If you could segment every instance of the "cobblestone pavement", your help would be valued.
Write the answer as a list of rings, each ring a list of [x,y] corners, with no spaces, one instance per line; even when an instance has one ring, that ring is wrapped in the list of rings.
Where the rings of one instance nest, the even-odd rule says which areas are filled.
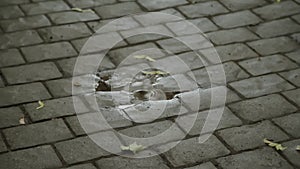
[[[300,0],[283,0],[279,3],[269,0],[119,0],[0,0],[0,132],[0,169],[7,169],[105,169],[164,168],[215,169],[285,169],[300,168],[300,154],[296,150],[296,145],[300,145],[300,67]],[[116,68],[126,56],[136,51],[147,48],[162,48],[176,53],[193,71],[200,89],[192,88],[190,74],[182,68],[166,53],[160,51],[152,56],[157,62],[149,63],[153,66],[165,66],[178,75],[173,77],[184,81],[185,91],[178,90],[171,79],[165,78],[161,81],[162,86],[179,92],[179,99],[172,99],[161,117],[154,121],[143,124],[136,123],[122,117],[117,110],[109,109],[103,114],[120,133],[138,137],[146,137],[158,134],[170,126],[177,117],[176,107],[183,101],[186,108],[181,112],[180,118],[189,118],[188,114],[198,114],[195,125],[188,133],[183,128],[185,124],[179,122],[166,141],[157,144],[163,146],[173,142],[188,134],[176,147],[162,154],[144,159],[135,159],[118,156],[103,150],[88,137],[80,126],[73,106],[71,77],[76,59],[83,45],[90,36],[103,25],[112,20],[128,14],[134,14],[150,11],[159,11],[179,16],[187,19],[204,31],[216,48],[224,65],[227,81],[228,96],[223,116],[217,129],[205,143],[199,144],[197,140],[207,114],[210,102],[208,92],[212,91],[204,64],[195,58],[195,54],[181,44],[167,37],[142,35],[126,39],[110,51],[101,68],[104,71]],[[126,21],[127,30],[111,30],[124,37],[144,29],[155,29],[171,35],[175,34],[196,43],[200,43],[194,31],[182,26],[181,20],[174,20],[167,23],[163,19],[134,17]],[[264,137],[289,147],[285,151],[279,152],[263,143]],[[131,119],[144,121],[146,117],[129,108],[124,111]],[[193,102],[193,95],[199,91],[205,96],[201,98],[200,107],[189,107],[189,102]],[[103,92],[98,92],[101,106],[111,106],[112,102]],[[92,111],[90,107],[79,99],[80,113],[88,113]],[[128,68],[146,65],[150,62],[137,63],[137,59],[127,62]],[[77,12],[70,9],[75,7],[94,10],[94,12]],[[39,99],[45,103],[45,108],[37,109]],[[87,63],[81,67],[83,73],[89,64],[86,56]],[[18,121],[24,117],[26,125],[23,125]],[[115,93],[121,101],[122,93]],[[125,140],[121,140],[123,144],[131,144]],[[204,58],[209,62],[211,58]],[[141,108],[146,105],[137,105]]]

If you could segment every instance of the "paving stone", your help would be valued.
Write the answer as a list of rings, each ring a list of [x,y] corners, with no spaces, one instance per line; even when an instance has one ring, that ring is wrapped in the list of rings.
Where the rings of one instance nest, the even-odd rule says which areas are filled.
[[[14,47],[18,47],[23,46],[37,44],[43,42],[42,40],[36,31],[32,30],[26,30],[28,31],[14,32],[15,33],[0,34],[0,49],[10,48]]]
[[[109,52],[109,56],[112,61],[115,65],[121,65],[119,64],[125,65],[130,64],[146,62],[144,60],[140,59],[136,59],[132,56],[137,55],[140,53],[144,55],[147,55],[153,58],[153,59],[157,59],[162,57],[166,55],[160,51],[157,46],[153,43],[144,43],[146,44],[137,45],[124,48],[117,49]],[[147,49],[151,49],[152,50],[147,50]]]
[[[25,15],[23,13],[21,10],[18,6],[3,6],[5,7],[0,7],[0,19],[8,19],[17,18]]]
[[[239,80],[244,79],[249,77],[249,75],[236,64],[233,62],[227,62],[222,65],[215,65],[196,70],[188,73],[191,77],[195,76],[195,79],[200,86],[204,88],[208,88],[211,86],[217,86],[226,82],[230,82]],[[224,78],[219,74],[225,73]]]
[[[70,9],[66,3],[64,1],[60,0],[54,0],[56,1],[52,1],[40,2],[27,4],[21,5],[21,7],[25,12],[25,13],[29,15],[42,14],[48,13],[61,11],[68,10]]]
[[[19,119],[20,119],[25,116],[24,115],[19,107],[11,107],[7,108],[1,108],[0,111],[0,128],[9,127],[19,125]]]
[[[213,21],[218,25],[224,28],[232,28],[242,26],[250,25],[254,25],[262,21],[261,20],[261,19],[252,13],[248,10],[244,10],[246,11],[242,11],[228,14],[216,16],[217,17],[213,17]]]
[[[300,75],[299,77],[300,73],[300,69],[295,69],[297,70],[293,70],[286,72],[280,73],[280,75],[286,79],[291,82],[295,85],[299,87],[300,87]]]
[[[202,35],[198,34],[194,34],[192,35],[187,35],[174,38],[166,39],[158,41],[157,42],[161,47],[169,53],[171,54],[184,52],[188,51],[201,49],[211,47],[212,45],[208,39]]]
[[[300,127],[300,124],[298,122],[300,117],[300,113],[297,113],[289,115],[282,117],[280,117],[272,120],[284,130],[291,135],[296,138],[300,137],[299,131]]]
[[[83,8],[88,8],[98,6],[109,4],[115,3],[117,1],[115,0],[83,0],[85,1],[77,0],[68,0],[69,4],[73,5],[72,6],[72,7]]]
[[[222,168],[227,169],[238,168],[259,169],[291,169],[293,168],[288,162],[283,159],[280,155],[270,148],[261,148],[263,149],[259,149],[246,152],[217,159],[217,161]]]
[[[25,63],[25,62],[20,52],[16,49],[7,49],[9,50],[4,50],[0,51],[0,67],[11,66]]]
[[[101,19],[95,13],[89,12],[83,12],[69,11],[65,11],[67,12],[63,12],[48,14],[48,15],[52,21],[56,24],[65,24],[77,22],[82,22],[96,20]]]
[[[185,0],[155,0],[151,1],[143,0],[138,0],[139,3],[148,10],[151,11],[149,10],[154,10],[166,8],[177,6],[181,5],[186,4],[189,2]]]
[[[128,158],[122,157],[118,156],[120,157],[116,157],[101,159],[97,161],[96,162],[97,166],[101,168],[105,168],[124,169],[146,169],[150,168],[165,169],[169,169],[169,168],[165,162],[158,156],[151,157],[147,158]]]
[[[234,29],[226,30],[222,30],[214,32],[208,33],[207,35],[210,40],[218,45],[226,44],[236,42],[241,42],[258,39],[258,37],[254,34],[245,28],[236,28]]]
[[[185,165],[189,164],[198,163],[204,161],[208,159],[226,155],[230,153],[230,152],[213,134],[207,141],[201,144],[199,144],[198,138],[192,138],[185,140],[181,141],[178,145],[165,153],[165,155],[167,159],[172,165],[176,167]],[[164,150],[164,145],[158,148]]]
[[[88,134],[93,132],[97,132],[114,128],[127,127],[132,125],[132,123],[128,118],[122,111],[115,109],[100,109],[100,111],[91,113],[83,114],[75,116],[67,117],[66,119],[69,124],[76,135],[81,135]],[[105,121],[109,125],[108,127],[104,125],[102,119],[99,119],[99,114],[102,114],[103,118]],[[83,124],[84,126],[86,128],[83,128]]]
[[[255,77],[239,81],[230,83],[231,86],[236,90],[247,98],[255,97],[282,91],[283,91],[295,88],[286,81],[277,75],[275,74],[271,74],[269,75]]]
[[[255,148],[264,145],[263,139],[265,138],[274,140],[276,142],[286,140],[289,138],[287,135],[278,128],[268,121],[264,121],[254,124],[250,125],[246,125],[239,127],[235,127],[218,131],[217,130],[217,134],[221,136],[228,145],[232,147],[235,151],[239,151],[244,150]]]
[[[289,148],[284,151],[283,153],[286,158],[294,165],[297,167],[300,167],[300,163],[298,158],[299,152],[300,151],[295,151],[295,150],[298,144],[299,146],[300,144],[300,139],[296,139],[298,140],[295,140],[283,143],[284,146],[288,146]]]
[[[208,2],[200,3],[189,5],[178,7],[179,10],[184,13],[187,17],[192,18],[207,16],[211,16],[214,15],[228,12],[228,10],[222,6],[219,2],[215,1],[211,1],[213,2]]]
[[[119,17],[131,14],[136,14],[143,11],[141,9],[135,2],[123,2],[125,3],[121,3],[110,5],[102,6],[95,8],[96,12],[103,18],[105,19],[110,18]]]
[[[241,10],[246,9],[248,9],[261,6],[267,3],[265,0],[250,0],[246,1],[234,0],[221,0],[220,2],[222,3],[228,8],[233,11]]]
[[[265,96],[253,99],[243,101],[229,105],[230,109],[234,112],[240,117],[244,119],[252,122],[271,118],[289,114],[294,112],[297,111],[297,108],[291,104],[281,96],[277,94],[273,94],[271,95]]]
[[[299,50],[285,54],[287,56],[298,63],[300,63],[300,59],[299,54],[300,56],[300,50]]]
[[[186,64],[187,67],[191,69],[191,70],[196,69],[203,67],[204,67],[204,63],[202,61],[202,57],[200,60],[200,56],[197,53],[193,52],[188,52],[184,53],[177,55],[178,59],[179,59],[185,64]]]
[[[48,92],[44,86],[40,83],[30,83],[32,84],[28,84],[13,86],[7,86],[9,87],[0,88],[0,96],[1,94],[0,102],[0,106],[5,106],[17,104],[26,102],[30,102],[35,101],[47,99],[51,98],[50,94]]]
[[[269,20],[276,19],[282,17],[291,15],[299,13],[300,9],[300,6],[296,3],[292,1],[284,1],[286,2],[278,3],[273,3],[269,5],[252,10],[263,18]]]
[[[171,15],[178,16],[176,17],[168,17],[168,15],[165,16],[167,17],[161,17],[161,15],[160,14],[156,15],[152,13],[141,14],[133,17],[143,25],[146,26],[152,25],[156,25],[168,22],[176,21],[184,19],[183,18],[183,16],[176,10],[172,8],[170,8],[168,9],[159,11],[159,12]]]
[[[21,30],[38,28],[40,27],[49,26],[51,25],[50,21],[43,15],[36,15],[38,16],[34,16],[24,17],[20,18],[11,20],[6,20],[0,21],[0,23],[5,32],[9,32]]]
[[[5,135],[8,142],[12,149],[24,148],[25,147],[33,146],[46,143],[50,143],[56,141],[64,140],[65,139],[72,138],[72,135],[68,128],[65,124],[62,119],[57,119],[59,120],[53,120],[40,123],[33,124],[6,129],[3,131]],[[39,133],[38,135],[35,133]]]
[[[66,168],[63,169],[96,169],[96,168],[93,164],[87,163],[89,164],[81,164],[73,166]]]
[[[255,32],[260,36],[264,38],[268,38],[278,36],[292,33],[299,32],[300,29],[300,25],[288,18],[284,19],[283,19],[267,22],[263,23],[251,28],[254,32]],[[277,29],[274,29],[275,28]]]
[[[125,129],[118,131],[122,134],[120,137],[125,141],[126,145],[128,145],[132,144],[135,140],[134,138],[143,138],[145,139],[139,141],[139,143],[146,147],[158,144],[164,143],[175,140],[183,139],[186,135],[178,128],[176,124],[168,120],[166,120],[164,121],[136,126]],[[155,136],[155,143],[154,140],[150,138]],[[127,136],[126,137],[122,136],[123,135]],[[166,132],[164,131],[169,130]]]
[[[64,98],[49,100],[43,101],[45,105],[46,106],[41,109],[36,109],[37,106],[38,108],[38,104],[36,103],[27,104],[24,106],[26,111],[29,115],[33,121],[37,121],[47,119],[55,118],[63,116],[72,115],[73,115],[77,112],[78,113],[82,113],[87,112],[90,110],[76,97],[66,97],[68,98]],[[75,112],[74,105],[78,105],[78,107]]]
[[[207,120],[208,114],[210,113],[214,114],[215,113],[219,113],[220,110],[216,109],[210,109],[212,110],[203,111],[196,114],[193,114],[182,116],[176,119],[176,121],[185,131],[186,132],[190,135],[199,135],[204,126],[204,125]],[[226,107],[225,108],[223,112],[222,117],[219,122],[214,119],[211,119],[215,121],[211,121],[211,125],[216,124],[217,124],[217,128],[215,129],[221,129],[231,127],[238,126],[242,124],[242,121],[238,118]],[[195,122],[194,122],[193,126],[189,132],[185,129],[188,129],[190,125],[191,124],[187,124],[194,120],[196,118]]]
[[[264,74],[268,73],[281,71],[291,69],[298,67],[298,65],[294,63],[285,57],[281,55],[270,55],[272,56],[268,56],[257,58],[246,60],[239,62],[239,66],[240,65],[249,72],[253,75],[255,75],[255,76]]]
[[[51,168],[60,167],[63,165],[62,164],[52,148],[48,145],[44,146],[38,147],[35,148],[17,151],[11,152],[5,154],[1,154],[0,156],[0,160],[1,166],[8,169],[8,168],[13,169],[11,168],[18,169],[22,169],[43,168]]]
[[[82,48],[88,40],[88,38],[84,38],[80,39],[72,40],[71,42],[76,50],[79,52],[80,52]]]
[[[180,98],[191,110],[195,112],[195,111],[202,110],[210,108],[211,104],[212,94],[210,93],[214,92],[217,95],[218,92],[222,92],[222,90],[224,90],[224,87],[213,87],[215,88],[204,89],[206,90],[199,89],[188,92],[183,92],[185,93],[178,94],[178,98]],[[229,103],[234,102],[240,100],[239,96],[236,95],[232,90],[228,89],[225,88],[226,91],[227,89],[226,103]],[[200,99],[200,103],[199,104],[195,104],[195,100],[196,101]],[[212,105],[215,106],[221,106],[219,105]]]
[[[296,90],[287,91],[283,93],[287,98],[291,100],[299,106],[300,106],[300,89],[296,89]]]
[[[39,32],[42,38],[47,42],[53,42],[57,41],[74,39],[79,38],[91,36],[92,34],[88,27],[83,23],[77,23],[75,24],[71,24],[59,26],[50,27],[46,28],[39,29]]]
[[[300,43],[300,33],[296,33],[298,34],[294,34],[291,36],[293,40],[294,40],[299,43]]]
[[[100,62],[101,56],[100,56],[96,54],[94,55],[89,55],[81,57],[66,59],[65,59],[58,61],[58,63],[60,66],[65,75],[69,76],[78,75],[88,74],[93,73],[98,70],[103,70],[115,68],[114,64],[110,61],[108,57],[104,57],[100,64],[101,65],[95,65],[95,61]],[[74,69],[76,62],[77,60],[76,71]]]
[[[4,152],[7,151],[7,148],[1,136],[0,139],[0,152]]]
[[[192,19],[187,21],[189,21],[196,26],[203,32],[213,31],[218,30],[217,26],[212,22],[209,19],[205,18],[201,18],[197,19]]]
[[[62,77],[62,75],[59,71],[54,63],[50,62],[42,62],[44,63],[40,63],[27,65],[15,67],[6,68],[2,69],[3,74],[10,85],[11,84],[16,84],[21,83],[38,81],[43,80],[48,80],[50,79]]]
[[[140,43],[142,42],[155,40],[164,38],[165,37],[172,37],[173,35],[167,28],[162,25],[154,25],[156,26],[152,26],[139,28],[132,29],[120,32],[123,37],[131,44]],[[154,34],[150,33],[152,32],[156,33]]]
[[[299,45],[294,41],[287,37],[278,37],[276,38],[264,39],[256,41],[250,42],[247,44],[255,50],[262,55],[268,55],[277,53],[282,52],[288,52],[299,48]]]
[[[127,18],[123,18],[120,20],[115,21],[114,19],[104,20],[89,22],[88,21],[88,25],[95,31],[93,32],[97,32],[101,31],[103,33],[108,32],[112,32],[124,30],[130,30],[132,29],[140,26],[134,19],[130,17],[125,17]],[[108,27],[105,27],[106,24],[108,24],[111,23]]]
[[[201,31],[200,27],[197,26],[192,23],[193,22],[188,21],[184,20],[186,21],[173,22],[169,23],[166,24],[168,28],[172,30],[173,33],[179,36],[183,35],[187,35],[192,34],[201,33]],[[196,23],[195,19],[194,22],[198,25],[202,25],[202,28],[207,29],[217,29],[215,25],[210,21],[206,18],[200,18],[202,19],[201,22],[198,18],[198,23]],[[204,21],[206,25],[202,24]],[[213,28],[214,27],[216,28]]]
[[[58,143],[55,144],[55,146],[62,156],[65,161],[69,164],[85,161],[104,156],[108,155],[110,154],[102,149],[88,137],[79,137],[74,139]],[[109,137],[105,139],[109,140]]]
[[[9,0],[3,0],[0,2],[0,6],[15,5],[26,3],[30,2],[28,1],[30,0],[17,0],[13,1]]]
[[[189,111],[176,99],[171,99],[173,100],[152,101],[147,101],[133,106],[128,108],[123,109],[126,113],[134,122],[139,123],[144,123],[154,121],[154,120],[169,117],[175,116],[187,113]]]
[[[300,22],[300,14],[292,16],[293,20],[294,18],[299,24]]]
[[[22,52],[24,53],[26,59],[30,62],[42,61],[44,60],[61,58],[73,56],[77,55],[77,53],[74,49],[70,43],[66,42],[56,42],[58,43],[44,44],[34,46],[26,47],[22,48]]]
[[[217,169],[211,162],[207,162],[193,167],[185,168],[183,169]]]

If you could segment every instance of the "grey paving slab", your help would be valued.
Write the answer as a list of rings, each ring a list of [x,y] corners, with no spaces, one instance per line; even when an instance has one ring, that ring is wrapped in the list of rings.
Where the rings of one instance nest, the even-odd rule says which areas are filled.
[[[299,152],[294,150],[297,148],[295,147],[300,144],[300,140],[298,138],[297,140],[287,141],[289,142],[284,142],[284,145],[289,147],[290,148],[283,152],[284,156],[287,157],[287,158],[291,163],[297,167],[300,167],[300,163],[297,157],[298,154],[299,156]]]
[[[21,7],[25,12],[26,14],[30,15],[41,14],[55,12],[67,10],[71,9],[70,8],[64,1],[60,0],[55,0],[57,1],[49,1],[33,3],[21,5]]]
[[[44,44],[43,44],[35,46],[26,47],[22,48],[22,52],[24,53],[26,59],[30,62],[34,62],[46,60],[50,59],[54,59],[68,57],[77,55],[77,53],[70,43],[66,42],[56,42],[58,43]]]
[[[4,34],[0,34],[0,49],[3,49],[17,47],[36,44],[43,42],[39,35],[38,34],[35,30],[27,30],[25,31],[16,32],[12,33]]]
[[[63,169],[96,169],[96,168],[93,164],[87,163],[89,164],[82,164],[76,165],[69,167]]]
[[[100,159],[101,160],[96,161],[97,166],[101,168],[106,168],[125,169],[145,169],[150,168],[165,169],[169,169],[169,168],[165,162],[158,156],[153,156],[155,157],[145,158],[137,158],[139,159],[120,157],[116,157]]]
[[[19,125],[19,119],[23,118],[24,116],[23,112],[22,111],[19,107],[11,107],[7,108],[1,108],[0,111],[0,128],[9,127]]]
[[[12,86],[1,88],[0,89],[0,96],[1,94],[0,102],[0,106],[5,106],[18,104],[27,102],[31,102],[41,100],[52,98],[42,83],[30,83],[32,84],[28,84]]]
[[[47,42],[53,42],[58,41],[75,39],[79,38],[88,37],[92,35],[92,34],[88,27],[83,23],[77,23],[73,24],[70,24],[66,25],[49,27],[45,28],[39,29],[39,32],[42,38]]]
[[[253,75],[256,75],[254,76],[270,73],[272,73],[285,70],[293,69],[298,67],[298,65],[287,58],[281,55],[270,55],[272,56],[268,56],[257,58],[246,60],[239,62],[239,66],[240,65],[249,72]]]
[[[136,2],[123,2],[125,3],[120,3],[111,5],[107,5],[95,8],[95,9],[100,16],[105,19],[117,17],[119,17],[131,14],[137,14],[141,12],[142,12],[141,8],[138,6]]]
[[[212,19],[215,23],[223,28],[231,28],[243,26],[250,25],[254,25],[259,23],[260,21],[261,23],[261,19],[255,15],[250,11],[248,10],[244,10],[246,11],[242,11],[228,14],[223,15],[219,15],[215,17],[212,18]]]
[[[197,138],[192,138],[185,140],[181,141],[177,146],[170,150],[165,153],[165,155],[167,159],[173,166],[177,167],[190,164],[201,162],[208,159],[226,155],[228,155],[230,152],[216,137],[212,135],[207,141],[201,144],[200,145]],[[162,147],[158,147],[159,150],[163,150],[165,146],[160,146]]]
[[[20,50],[14,49],[7,49],[9,50],[4,50],[0,51],[0,67],[3,67],[16,65],[25,63],[25,61],[22,56],[20,52],[18,51]]]
[[[250,0],[246,1],[234,0],[221,0],[220,2],[222,3],[228,8],[233,11],[235,11],[240,10],[253,8],[261,6],[266,4],[268,3],[264,0]]]
[[[25,169],[40,168],[48,168],[61,167],[62,165],[54,150],[51,146],[47,145],[45,146],[44,146],[28,149],[18,151],[10,152],[5,154],[1,154],[0,157],[1,166],[5,168]]]
[[[32,124],[6,129],[3,131],[5,135],[9,145],[10,145],[12,149],[24,148],[27,147],[58,141],[71,138],[73,137],[71,133],[66,125],[61,118],[56,120],[53,120],[40,123]],[[36,133],[40,133],[37,136]]]
[[[250,42],[247,44],[259,53],[259,54],[264,55],[268,55],[283,52],[287,52],[292,51],[299,48],[299,44],[298,44],[294,41],[291,39],[287,37],[276,37],[278,38],[263,39],[256,41]]]
[[[235,127],[218,131],[217,132],[218,135],[224,139],[224,141],[236,151],[246,150],[258,147],[264,145],[263,139],[267,138],[276,141],[283,141],[288,139],[289,137],[282,131],[277,127],[274,125],[269,121],[264,121],[250,125],[246,125],[239,127]]]
[[[62,12],[49,14],[50,19],[56,24],[65,24],[77,22],[90,21],[96,20],[100,19],[98,15],[94,13],[90,12],[81,12],[69,11],[65,11],[67,12]]]
[[[83,0],[85,1],[77,0],[68,0],[68,1],[72,6],[73,7],[84,8],[88,8],[104,5],[108,4],[112,4],[116,2],[116,0]]]
[[[179,7],[177,8],[187,16],[190,18],[194,18],[199,17],[208,16],[225,13],[229,11],[226,8],[216,1],[211,1],[213,2],[208,2],[200,3],[189,5]]]
[[[0,152],[4,152],[7,151],[7,148],[2,137],[0,137]]]
[[[286,18],[284,19],[276,20],[262,23],[257,26],[251,27],[251,31],[252,30],[255,32],[260,36],[264,38],[268,38],[278,36],[294,33],[299,32],[300,28],[300,25],[288,18]],[[276,29],[273,28],[277,27],[276,28]]]
[[[282,128],[288,133],[294,137],[296,138],[300,135],[298,131],[299,131],[300,128],[299,121],[300,114],[298,113],[294,113],[296,114],[293,114],[282,117],[277,118],[273,120],[274,122]]]
[[[300,7],[298,4],[292,1],[284,1],[286,2],[278,3],[273,3],[269,5],[252,10],[263,18],[269,20],[276,19],[282,17],[291,15],[299,13]]]
[[[166,8],[171,7],[177,6],[181,5],[186,4],[189,2],[185,0],[155,0],[151,1],[143,0],[138,0],[139,3],[144,7],[149,10],[154,10]]]
[[[10,6],[8,6],[0,7],[0,19],[8,19],[17,18],[23,16],[24,16],[24,14],[18,6],[14,5]]]
[[[0,21],[0,25],[1,25],[5,32],[9,32],[21,30],[32,29],[41,27],[50,26],[51,24],[49,20],[43,15],[38,15],[36,16],[32,16],[15,19],[10,20],[6,20]]]
[[[239,168],[260,169],[281,169],[283,168],[288,169],[292,169],[293,167],[284,159],[276,152],[270,148],[261,148],[263,149],[259,149],[246,152],[217,159],[217,161],[222,168],[226,169]]]
[[[199,165],[197,165],[193,167],[184,168],[187,169],[216,169],[216,168],[211,162],[207,162]]]
[[[300,59],[299,54],[300,56],[300,50],[299,50],[285,54],[287,56],[298,63],[300,63]]]
[[[25,83],[37,81],[46,80],[62,77],[62,75],[53,62],[46,62],[42,63],[39,63],[21,66],[15,67],[6,68],[2,69],[3,74],[7,80],[9,84],[12,84]]]
[[[1,1],[0,5],[2,6],[13,5],[20,4],[29,3],[29,0],[18,0],[12,1],[8,0],[4,0],[2,1]]]
[[[248,98],[260,96],[277,92],[278,92],[295,88],[285,80],[279,76],[275,74],[270,74],[268,75],[261,76],[257,77],[254,77],[247,79],[235,82],[229,83],[232,87],[243,95]]]
[[[244,119],[250,121],[257,121],[265,119],[269,119],[275,117],[285,115],[287,115],[294,112],[298,110],[298,109],[281,96],[277,94],[273,94],[271,95],[265,96],[253,99],[243,101],[231,104],[229,106],[231,110]]]
[[[282,76],[293,84],[299,87],[300,85],[300,79],[299,75],[300,73],[300,69],[296,69],[294,70],[293,70],[285,72],[280,73],[281,77]]]
[[[299,97],[300,93],[300,89],[294,89],[296,90],[292,90],[284,92],[283,93],[284,95],[295,103],[299,106],[300,106],[300,101]]]

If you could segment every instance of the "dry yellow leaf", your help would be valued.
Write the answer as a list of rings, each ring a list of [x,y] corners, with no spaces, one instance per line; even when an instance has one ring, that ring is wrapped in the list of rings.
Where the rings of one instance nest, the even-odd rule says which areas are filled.
[[[297,145],[296,148],[297,151],[300,151],[300,145]]]
[[[155,62],[156,60],[150,57],[151,56],[143,55],[135,55],[134,58],[141,59],[145,59],[151,62]]]
[[[26,124],[25,119],[24,117],[23,117],[19,119],[19,124],[23,124],[22,125]]]
[[[267,144],[271,147],[275,147],[276,150],[278,150],[282,151],[286,149],[288,147],[283,147],[281,144],[270,141],[266,139],[262,140],[265,141],[263,142]]]
[[[126,151],[130,151],[134,153],[135,154],[140,151],[145,150],[143,149],[147,148],[141,145],[138,145],[135,141],[134,143],[129,145],[130,146],[123,146],[119,147],[122,149],[120,150]]]
[[[36,108],[37,110],[43,108],[45,106],[43,102],[42,101],[38,101],[39,107]]]
[[[73,11],[82,12],[88,12],[95,13],[93,10],[89,9],[73,8],[72,9]]]
[[[150,75],[167,75],[168,73],[167,72],[159,71],[142,71],[143,74]]]

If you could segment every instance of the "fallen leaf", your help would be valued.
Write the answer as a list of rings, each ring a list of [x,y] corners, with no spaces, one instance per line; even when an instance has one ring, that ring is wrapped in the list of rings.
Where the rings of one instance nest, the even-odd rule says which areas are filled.
[[[150,75],[167,75],[168,73],[167,72],[159,71],[142,71],[143,74]]]
[[[119,147],[122,149],[120,150],[126,151],[130,151],[134,153],[135,154],[140,151],[145,150],[143,149],[147,148],[141,145],[138,145],[135,141],[134,143],[129,145],[130,146],[123,146]]]
[[[21,125],[27,124],[25,122],[25,118],[23,117],[19,119],[19,124],[23,124]]]
[[[88,12],[95,13],[93,10],[89,9],[73,8],[72,9],[73,11],[82,12]]]
[[[135,55],[134,58],[141,59],[145,59],[151,62],[155,62],[156,60],[150,57],[151,56],[143,55]]]
[[[281,144],[270,141],[266,139],[262,140],[265,141],[263,142],[267,144],[271,147],[275,147],[276,150],[278,150],[282,151],[286,149],[288,147],[283,147]]]
[[[37,110],[43,108],[45,106],[43,102],[42,101],[38,101],[39,107],[36,108]]]
[[[297,151],[300,151],[300,145],[297,145],[296,148]]]

